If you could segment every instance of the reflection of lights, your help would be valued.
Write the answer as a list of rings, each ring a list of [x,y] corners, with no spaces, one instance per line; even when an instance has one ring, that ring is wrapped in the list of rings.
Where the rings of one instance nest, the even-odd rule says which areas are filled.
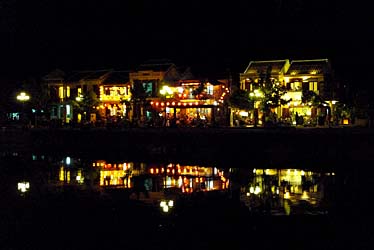
[[[174,201],[173,200],[169,200],[168,205],[169,207],[173,207],[174,205]]]
[[[286,193],[285,191],[284,198],[285,199],[290,199],[290,194],[288,190]]]
[[[18,185],[18,190],[23,193],[27,191],[29,191],[27,190],[31,187],[30,186],[29,182],[19,182]]]
[[[69,165],[71,164],[71,158],[70,157],[66,157],[66,164]]]
[[[25,92],[21,92],[18,96],[17,94],[17,100],[22,101],[28,101],[30,99],[30,95],[29,97]]]
[[[261,188],[258,186],[256,186],[254,191],[254,195],[255,193],[256,195],[260,193],[261,192]]]
[[[174,201],[172,200],[163,200],[160,202],[160,206],[162,209],[162,211],[166,213],[169,212],[170,208],[172,208],[174,205]]]
[[[301,197],[302,200],[306,200],[310,198],[309,197],[306,191],[303,191],[303,193]]]

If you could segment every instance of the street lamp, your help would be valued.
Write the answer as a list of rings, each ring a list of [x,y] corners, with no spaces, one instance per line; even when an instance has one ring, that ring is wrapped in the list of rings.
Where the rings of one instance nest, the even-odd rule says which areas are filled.
[[[30,100],[30,96],[25,93],[26,92],[22,92],[16,97],[22,104],[22,113],[25,113],[24,108],[24,104],[25,102]]]

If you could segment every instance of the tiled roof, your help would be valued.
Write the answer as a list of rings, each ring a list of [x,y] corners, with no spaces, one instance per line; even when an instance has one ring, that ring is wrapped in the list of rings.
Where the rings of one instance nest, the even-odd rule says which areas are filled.
[[[244,73],[247,74],[256,74],[260,72],[266,72],[267,69],[270,65],[272,68],[272,74],[279,74],[282,70],[288,61],[288,59],[283,59],[285,60],[279,60],[259,61],[251,61],[246,69]]]
[[[167,59],[157,59],[153,60],[149,60],[138,66],[137,71],[142,71],[149,70],[166,72],[171,66],[175,66],[173,62],[171,60]]]
[[[64,79],[66,74],[62,70],[58,69],[56,69],[54,70],[43,77],[43,79],[48,81],[49,80],[62,80]]]
[[[145,71],[149,70],[162,72],[166,72],[173,64],[141,64],[137,69],[137,71]]]
[[[113,70],[97,70],[99,71],[94,71],[90,74],[85,77],[84,79],[86,80],[90,80],[101,79],[111,72]]]
[[[91,80],[100,79],[106,75],[107,74],[111,72],[111,70],[97,70],[95,71],[76,71],[72,73],[68,78],[67,76],[67,81],[72,82],[77,82],[81,80]]]
[[[129,71],[112,71],[105,79],[103,82],[103,84],[118,84],[122,83],[123,84],[129,82]]]
[[[329,63],[328,59],[317,59],[313,60],[292,60],[289,68],[287,72],[287,74],[320,74],[327,71],[329,67]]]

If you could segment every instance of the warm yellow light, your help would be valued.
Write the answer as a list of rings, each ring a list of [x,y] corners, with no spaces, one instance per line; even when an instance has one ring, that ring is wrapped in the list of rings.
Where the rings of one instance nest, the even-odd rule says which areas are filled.
[[[29,182],[19,182],[17,186],[18,186],[18,190],[23,193],[27,191],[29,191],[27,190],[31,187],[30,186]]]
[[[169,207],[165,205],[165,206],[162,207],[163,211],[163,212],[167,213],[169,211]]]
[[[288,190],[286,193],[285,191],[284,198],[285,199],[290,199],[290,194]]]
[[[343,119],[343,123],[344,125],[348,125],[349,124],[349,120],[347,119]]]
[[[303,191],[303,193],[301,197],[302,200],[306,200],[310,198],[309,197],[306,191]]]
[[[160,203],[160,207],[162,207],[166,206],[166,201],[161,201]]]
[[[22,101],[28,101],[30,99],[30,95],[29,97],[25,92],[21,92],[17,97],[17,100]]]
[[[169,207],[173,207],[174,205],[174,201],[173,200],[169,200],[168,205]]]

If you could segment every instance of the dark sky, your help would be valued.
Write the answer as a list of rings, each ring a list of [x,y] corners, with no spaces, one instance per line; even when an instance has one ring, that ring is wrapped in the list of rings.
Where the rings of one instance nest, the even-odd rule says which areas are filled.
[[[373,41],[373,17],[367,1],[340,1],[318,0],[308,1],[298,0],[194,1],[161,1],[139,0],[128,1],[94,0],[81,1],[77,0],[42,0],[34,1],[0,0],[1,68],[4,74],[30,74],[46,72],[57,67],[64,69],[108,68],[129,69],[148,59],[161,58],[168,58],[180,65],[188,65],[209,71],[228,68],[236,72],[243,72],[250,60],[330,58],[339,76],[348,81],[357,80],[362,84],[370,70],[367,60],[373,56],[371,48]]]

